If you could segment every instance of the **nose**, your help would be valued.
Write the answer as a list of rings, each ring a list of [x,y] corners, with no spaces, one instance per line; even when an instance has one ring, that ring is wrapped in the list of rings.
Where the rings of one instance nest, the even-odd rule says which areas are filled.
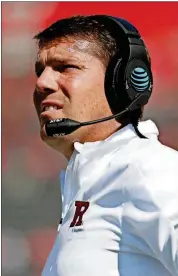
[[[50,67],[46,67],[38,78],[36,84],[36,90],[40,93],[53,93],[57,91],[58,89],[58,85],[56,75],[52,68]]]

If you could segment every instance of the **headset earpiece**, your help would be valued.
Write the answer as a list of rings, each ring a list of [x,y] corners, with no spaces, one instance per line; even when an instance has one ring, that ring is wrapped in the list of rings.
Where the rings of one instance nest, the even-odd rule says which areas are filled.
[[[125,90],[127,94],[129,100],[132,101],[141,94],[143,95],[142,100],[143,100],[142,105],[143,106],[147,103],[151,95],[152,89],[152,75],[150,70],[142,60],[138,59],[134,58],[136,59],[132,59],[129,61],[125,70],[125,77],[124,81],[125,85]]]
[[[150,62],[147,50],[143,42],[137,29],[131,24],[125,20],[118,18],[108,16],[104,15],[97,16],[97,18],[103,22],[114,36],[116,40],[118,47],[118,51],[110,61],[106,70],[105,79],[105,89],[106,97],[110,106],[110,107],[114,114],[123,110],[135,99],[139,96],[138,108],[142,108],[148,101],[150,97],[152,92],[153,80],[152,74],[150,66]]]

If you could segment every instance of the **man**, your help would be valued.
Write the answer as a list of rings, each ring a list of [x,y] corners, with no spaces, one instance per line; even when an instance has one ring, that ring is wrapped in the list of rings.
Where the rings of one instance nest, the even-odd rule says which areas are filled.
[[[132,101],[127,99],[126,94],[127,87],[117,91],[119,101],[107,101],[106,97],[112,97],[112,90],[106,86],[105,79],[109,75],[113,58],[119,48],[119,63],[124,57],[124,49],[121,35],[117,40],[111,32],[115,29],[114,25],[109,27],[107,19],[101,19],[94,16],[77,16],[58,21],[35,37],[39,44],[39,50],[36,66],[37,81],[34,96],[34,101],[40,122],[41,130],[41,138],[51,147],[63,154],[69,161],[65,172],[61,172],[62,212],[62,218],[57,237],[53,248],[43,271],[42,275],[79,276],[120,276],[141,276],[145,275],[160,276],[178,275],[178,155],[176,151],[161,144],[157,139],[158,131],[154,123],[150,120],[138,123],[142,116],[143,109],[142,105],[123,113],[121,117],[99,123],[87,125],[63,136],[47,135],[47,123],[57,119],[68,118],[78,122],[86,122],[110,116],[122,112]],[[148,69],[144,69],[144,83],[137,81],[137,75],[142,74],[142,68],[137,66],[132,79],[132,84],[139,92],[151,76],[149,72],[149,56],[145,59]],[[141,41],[137,39],[135,43],[137,48]],[[151,92],[151,84],[146,90]],[[134,36],[131,29],[131,36]]]

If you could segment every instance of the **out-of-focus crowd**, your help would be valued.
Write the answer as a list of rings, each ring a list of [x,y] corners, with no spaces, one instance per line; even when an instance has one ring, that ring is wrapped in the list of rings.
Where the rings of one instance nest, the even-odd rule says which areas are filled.
[[[178,12],[178,4],[168,9],[169,3],[164,8],[169,14],[170,20],[164,18],[158,15],[158,11],[163,13],[163,8],[151,2],[146,4],[142,3],[103,3],[101,8],[99,3],[86,3],[30,2],[2,2],[2,9],[2,272],[4,276],[35,276],[39,275],[54,241],[58,224],[60,220],[61,205],[59,175],[61,170],[66,164],[65,158],[42,143],[39,137],[39,129],[37,117],[34,109],[32,96],[35,82],[34,65],[37,47],[35,42],[32,38],[38,32],[58,18],[79,14],[102,13],[109,13],[116,16],[120,16],[132,21],[140,30],[151,53],[154,78],[154,90],[152,99],[146,108],[144,118],[151,118],[157,123],[160,130],[160,141],[178,150],[178,58],[177,54],[178,42],[178,19],[173,18]],[[143,14],[145,7],[149,17]]]

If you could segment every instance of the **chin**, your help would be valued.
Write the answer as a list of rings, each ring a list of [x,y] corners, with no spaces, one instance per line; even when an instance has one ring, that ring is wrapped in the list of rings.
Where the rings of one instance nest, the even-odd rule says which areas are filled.
[[[64,138],[62,136],[58,137],[54,137],[50,136],[47,135],[43,128],[42,128],[40,132],[40,136],[43,141],[47,143],[57,143],[55,142],[60,143],[60,139],[61,140]]]
[[[47,136],[46,132],[42,129],[41,128],[40,135],[40,136],[43,142],[44,142],[49,146],[55,150],[59,152],[66,157],[68,157],[68,155],[67,153],[71,151],[73,147],[71,141],[71,137],[68,136],[70,135],[65,136],[55,137],[51,137]]]

